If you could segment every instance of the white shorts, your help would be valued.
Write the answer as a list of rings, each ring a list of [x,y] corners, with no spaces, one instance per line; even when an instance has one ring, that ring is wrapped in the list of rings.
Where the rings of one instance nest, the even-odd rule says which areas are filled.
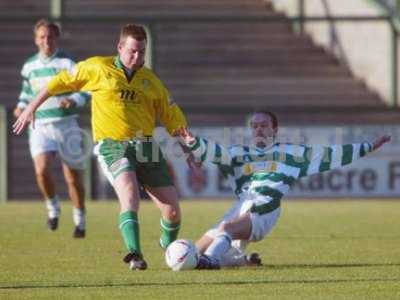
[[[45,124],[36,123],[34,129],[30,128],[29,131],[29,143],[31,156],[34,157],[42,153],[51,152],[57,152],[63,162],[73,169],[83,169],[84,165],[81,128],[79,126],[76,118],[69,118],[67,119]]]
[[[280,206],[278,208],[270,212],[265,214],[251,213],[250,216],[252,225],[252,229],[250,237],[247,241],[243,240],[232,240],[232,247],[236,248],[243,251],[245,248],[248,242],[254,242],[262,240],[274,227],[278,220],[280,215]],[[218,228],[221,224],[237,218],[242,215],[250,211],[251,208],[256,202],[258,206],[264,202],[268,202],[271,200],[267,197],[258,197],[255,199],[245,199],[237,201],[234,206],[225,213],[221,221],[214,226],[208,231],[207,231],[206,235],[212,238],[216,236],[218,232]]]

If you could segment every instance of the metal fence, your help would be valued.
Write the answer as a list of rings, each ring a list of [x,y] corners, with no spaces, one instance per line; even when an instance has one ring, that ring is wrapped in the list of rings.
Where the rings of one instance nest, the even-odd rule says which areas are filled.
[[[7,166],[8,168],[7,159],[7,123],[8,125],[7,118],[7,113],[4,107],[0,105],[0,202],[4,202],[7,201],[7,185],[8,187],[7,178]]]
[[[396,23],[392,14],[388,13],[381,16],[305,16],[304,11],[304,0],[298,0],[298,15],[289,17],[281,16],[243,16],[239,15],[235,16],[177,16],[173,14],[148,17],[135,18],[136,22],[146,25],[150,34],[156,25],[164,23],[185,22],[213,22],[217,23],[226,22],[274,23],[275,22],[283,22],[292,24],[296,31],[300,34],[305,34],[304,25],[313,22],[328,22],[332,24],[339,23],[384,22],[389,26],[391,34],[391,54],[389,58],[391,67],[391,84],[390,88],[391,102],[392,107],[399,108],[398,97],[398,46],[397,42],[399,33]],[[4,201],[7,197],[7,118],[6,110],[0,104],[0,201]],[[130,22],[130,19],[115,16],[111,17],[102,17],[96,16],[83,18],[63,15],[62,0],[52,0],[51,10],[49,14],[52,19],[61,23],[80,22],[100,22],[104,23],[111,22]],[[0,24],[6,22],[26,22],[33,23],[37,18],[22,16],[5,16],[0,19]],[[150,40],[150,48],[148,60],[153,68],[157,69],[157,57],[154,56],[154,48],[157,47],[157,39]],[[86,174],[86,185],[91,185],[89,170]]]

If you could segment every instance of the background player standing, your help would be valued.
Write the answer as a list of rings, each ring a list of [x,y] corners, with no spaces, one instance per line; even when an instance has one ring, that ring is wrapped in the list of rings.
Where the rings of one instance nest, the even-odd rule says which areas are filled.
[[[81,173],[83,165],[79,160],[75,159],[77,152],[82,154],[80,130],[77,120],[78,116],[78,107],[84,106],[89,96],[83,93],[52,95],[49,100],[38,108],[35,114],[36,122],[36,130],[29,130],[29,141],[30,151],[33,161],[38,186],[45,200],[48,211],[48,226],[50,230],[57,230],[60,213],[59,198],[56,193],[54,181],[51,172],[51,167],[57,152],[60,156],[64,175],[68,188],[69,195],[73,205],[73,219],[75,226],[73,237],[80,238],[85,237],[85,215],[84,192]],[[64,51],[58,48],[60,33],[59,26],[44,19],[40,19],[34,26],[34,40],[39,52],[28,59],[23,66],[21,73],[23,80],[23,84],[18,103],[13,114],[18,118],[26,108],[35,98],[41,89],[46,86],[49,81],[62,70],[72,71],[75,63]],[[68,140],[72,133],[76,142],[70,144]]]

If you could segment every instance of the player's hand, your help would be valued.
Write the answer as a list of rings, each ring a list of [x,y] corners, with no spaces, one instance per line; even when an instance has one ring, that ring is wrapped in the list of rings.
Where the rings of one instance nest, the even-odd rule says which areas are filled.
[[[391,140],[391,136],[387,135],[384,135],[376,139],[373,143],[373,148],[372,150],[374,151],[378,149],[383,145]]]
[[[186,145],[193,143],[195,139],[191,132],[186,128],[182,127],[183,128],[179,128],[174,132],[174,136],[178,137],[183,144]]]
[[[32,124],[33,129],[34,127],[34,123],[35,119],[33,106],[32,105],[28,105],[21,113],[13,125],[13,132],[18,135],[22,133],[24,129],[28,126],[31,121]]]
[[[13,114],[15,118],[19,118],[19,117],[22,113],[24,110],[23,108],[17,107],[16,107],[13,112]]]
[[[66,109],[76,107],[77,104],[76,103],[74,100],[67,98],[65,98],[60,101],[59,106],[60,108],[64,108]]]

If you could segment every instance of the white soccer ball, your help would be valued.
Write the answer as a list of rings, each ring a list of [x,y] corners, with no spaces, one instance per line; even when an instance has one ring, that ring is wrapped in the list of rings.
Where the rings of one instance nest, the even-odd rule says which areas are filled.
[[[179,239],[169,245],[165,252],[165,256],[166,264],[174,271],[188,270],[193,269],[197,266],[199,254],[197,249],[193,242],[189,240]]]

